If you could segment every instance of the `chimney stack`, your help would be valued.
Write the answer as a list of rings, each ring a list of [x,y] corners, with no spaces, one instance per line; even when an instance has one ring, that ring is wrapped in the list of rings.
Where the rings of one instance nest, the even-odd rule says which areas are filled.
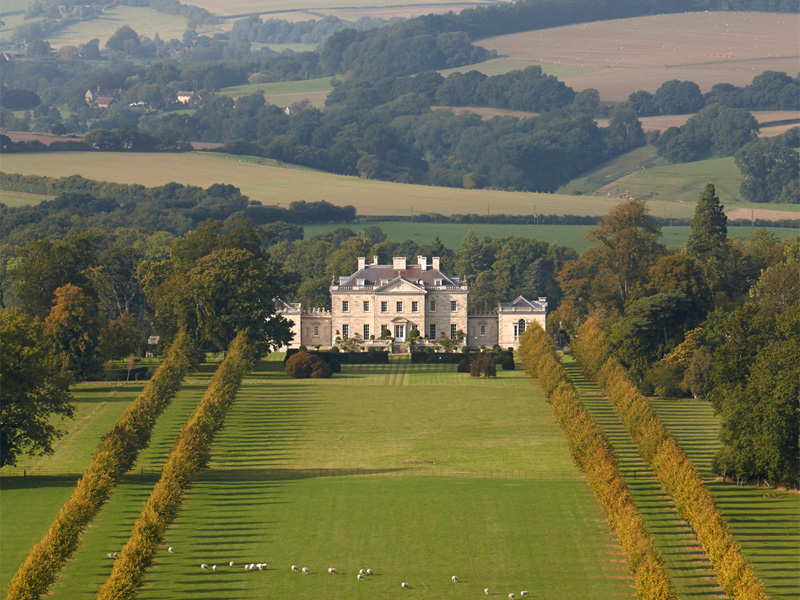
[[[379,264],[378,263],[378,255],[373,255],[373,260],[372,264],[375,265]]]
[[[364,257],[358,257],[358,270],[363,270],[365,267],[366,258]]]
[[[427,270],[427,257],[422,256],[418,256],[418,264],[421,270],[423,271]]]
[[[393,257],[393,269],[398,270],[406,270],[406,257],[402,257]]]
[[[440,257],[432,257],[432,268],[436,270],[440,270]]]

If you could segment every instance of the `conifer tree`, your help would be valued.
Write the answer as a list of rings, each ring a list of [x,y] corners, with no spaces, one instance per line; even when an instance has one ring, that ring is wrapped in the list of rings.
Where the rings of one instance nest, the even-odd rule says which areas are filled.
[[[713,183],[708,183],[697,204],[691,224],[690,233],[686,248],[687,254],[699,260],[704,267],[706,276],[713,278],[718,275],[721,264],[724,261],[728,245],[727,232],[727,217],[724,212],[724,208],[718,197]]]

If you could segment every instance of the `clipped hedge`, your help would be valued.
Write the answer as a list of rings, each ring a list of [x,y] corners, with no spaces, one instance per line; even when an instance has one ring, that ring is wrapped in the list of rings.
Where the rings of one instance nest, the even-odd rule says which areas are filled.
[[[677,598],[658,552],[636,507],[629,489],[621,475],[610,443],[595,420],[586,409],[567,374],[561,365],[552,342],[541,328],[531,327],[521,336],[519,353],[523,367],[528,374],[538,379],[550,402],[567,441],[572,458],[584,473],[618,537],[630,571],[634,577],[638,597],[646,600],[671,600]]]
[[[469,359],[476,354],[466,354],[459,352],[440,352],[412,351],[410,354],[412,364],[428,364],[432,363],[453,364],[457,364],[466,358]]]
[[[768,598],[763,586],[741,554],[740,549],[706,486],[693,464],[668,431],[645,398],[638,390],[612,352],[611,345],[595,320],[591,318],[580,327],[573,346],[576,357],[589,374],[597,379],[606,392],[628,432],[637,445],[641,456],[654,472],[664,492],[672,497],[680,515],[691,525],[712,564],[720,585],[730,597],[736,600],[764,600]]]
[[[288,376],[294,378],[330,378],[332,374],[332,369],[327,362],[307,352],[301,351],[292,355],[285,363],[285,371]]]
[[[384,350],[377,350],[369,349],[365,352],[340,352],[337,347],[335,352],[330,350],[326,351],[304,350],[308,353],[321,359],[330,364],[334,360],[342,364],[388,364],[389,360],[389,353]],[[294,355],[302,350],[296,349],[289,349],[284,358],[284,364]]]
[[[190,366],[188,356],[191,345],[190,338],[184,333],[179,333],[163,361],[137,398],[128,407],[99,445],[90,464],[77,484],[73,493],[64,505],[41,541],[36,544],[6,589],[8,600],[35,600],[45,594],[54,581],[58,572],[78,547],[80,535],[97,514],[122,476],[133,467],[139,451],[147,446],[155,422],[177,392]]]
[[[177,439],[163,468],[161,476],[135,524],[128,542],[123,547],[115,563],[111,574],[98,592],[98,600],[126,600],[134,597],[143,580],[147,568],[151,565],[155,552],[162,541],[167,528],[177,516],[185,493],[202,469],[206,467],[210,456],[210,447],[216,433],[222,426],[228,411],[233,403],[242,379],[252,366],[252,352],[248,346],[245,332],[240,332],[230,346],[222,363],[215,373],[205,394]]]

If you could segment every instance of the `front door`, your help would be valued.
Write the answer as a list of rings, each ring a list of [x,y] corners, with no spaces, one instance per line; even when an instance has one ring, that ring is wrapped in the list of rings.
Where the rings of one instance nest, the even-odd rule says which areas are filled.
[[[394,325],[394,337],[396,342],[403,342],[405,339],[405,325]]]

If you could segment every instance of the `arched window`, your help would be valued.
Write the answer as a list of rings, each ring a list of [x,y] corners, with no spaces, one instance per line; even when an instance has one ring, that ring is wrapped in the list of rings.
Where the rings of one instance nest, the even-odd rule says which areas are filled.
[[[520,319],[514,326],[514,340],[518,339],[524,332],[526,328],[526,323],[524,319]]]

